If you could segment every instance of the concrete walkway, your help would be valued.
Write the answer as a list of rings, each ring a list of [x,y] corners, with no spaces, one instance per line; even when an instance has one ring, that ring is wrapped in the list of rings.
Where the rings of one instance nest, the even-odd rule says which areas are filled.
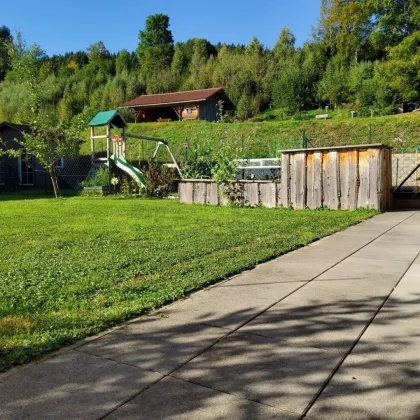
[[[306,247],[261,265],[229,280],[197,293],[154,314],[134,320],[97,337],[85,340],[20,369],[15,369],[0,376],[0,419],[7,419],[270,419],[420,419],[420,212],[410,211],[384,214]]]

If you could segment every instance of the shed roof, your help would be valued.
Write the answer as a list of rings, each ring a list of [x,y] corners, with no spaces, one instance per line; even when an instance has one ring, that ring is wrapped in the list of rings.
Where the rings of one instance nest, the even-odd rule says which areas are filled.
[[[105,111],[97,113],[93,119],[89,122],[88,126],[102,126],[106,125],[110,123],[114,128],[119,128],[128,127],[122,116],[118,112],[117,110],[111,110],[109,111]]]
[[[201,102],[205,101],[212,96],[218,93],[222,93],[230,103],[229,99],[222,88],[211,88],[209,89],[205,89],[161,94],[147,95],[142,95],[121,105],[121,107],[140,107],[164,105],[171,105],[181,103]]]
[[[12,123],[4,121],[5,122],[0,123],[0,129],[8,127],[16,130],[22,132],[26,132],[30,131],[30,127],[29,125],[19,124]]]

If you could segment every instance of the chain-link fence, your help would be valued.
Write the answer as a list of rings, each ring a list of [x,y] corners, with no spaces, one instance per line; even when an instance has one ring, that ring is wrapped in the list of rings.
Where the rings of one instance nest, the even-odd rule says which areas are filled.
[[[57,175],[60,183],[63,188],[68,188],[72,189],[77,190],[81,189],[81,184],[88,176],[91,171],[91,156],[79,156],[78,158],[70,159],[63,159],[62,165],[56,166]]]
[[[420,163],[420,147],[414,148],[393,148],[392,164],[393,184],[394,187],[398,187]],[[417,169],[404,183],[403,187],[420,188],[420,169]]]

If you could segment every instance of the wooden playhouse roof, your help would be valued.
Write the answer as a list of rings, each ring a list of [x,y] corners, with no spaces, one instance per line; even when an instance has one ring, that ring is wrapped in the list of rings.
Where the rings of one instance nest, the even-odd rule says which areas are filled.
[[[121,107],[129,108],[134,107],[144,107],[153,106],[172,105],[182,103],[203,102],[217,93],[221,93],[225,96],[227,101],[231,102],[222,88],[212,88],[206,89],[160,94],[148,95],[142,95],[121,105]]]
[[[127,125],[122,116],[118,112],[117,110],[112,110],[108,111],[98,112],[89,123],[88,125],[93,127],[98,126],[103,126],[109,123],[115,128],[122,128],[127,126]]]

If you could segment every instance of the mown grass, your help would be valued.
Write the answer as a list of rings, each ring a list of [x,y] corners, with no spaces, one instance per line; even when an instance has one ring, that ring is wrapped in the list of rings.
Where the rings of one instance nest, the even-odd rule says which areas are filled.
[[[41,354],[137,315],[184,296],[192,291],[344,228],[374,215],[371,211],[342,212],[338,211],[294,211],[285,209],[241,208],[225,208],[181,205],[173,201],[90,197],[74,197],[58,200],[33,196],[29,200],[15,195],[2,195],[0,202],[0,370],[29,361]]]
[[[420,113],[407,114],[370,118],[350,118],[339,117],[335,119],[316,121],[314,117],[309,120],[300,120],[247,122],[235,124],[227,123],[187,122],[129,124],[128,133],[167,139],[178,160],[183,161],[185,157],[184,141],[188,140],[190,146],[189,153],[190,159],[196,148],[200,155],[207,154],[212,155],[220,149],[221,144],[229,144],[238,157],[252,158],[273,157],[278,156],[280,150],[302,147],[302,133],[304,129],[309,140],[308,146],[317,147],[362,144],[375,143],[380,143],[399,148],[403,147],[410,148],[420,146]],[[128,158],[135,161],[142,157],[146,159],[152,155],[155,143],[144,141],[143,148],[140,140],[128,140]],[[87,140],[82,149],[82,153],[90,154],[89,134],[87,130],[85,136]],[[168,160],[169,156],[162,154],[162,160]],[[106,148],[104,143],[101,148]]]

